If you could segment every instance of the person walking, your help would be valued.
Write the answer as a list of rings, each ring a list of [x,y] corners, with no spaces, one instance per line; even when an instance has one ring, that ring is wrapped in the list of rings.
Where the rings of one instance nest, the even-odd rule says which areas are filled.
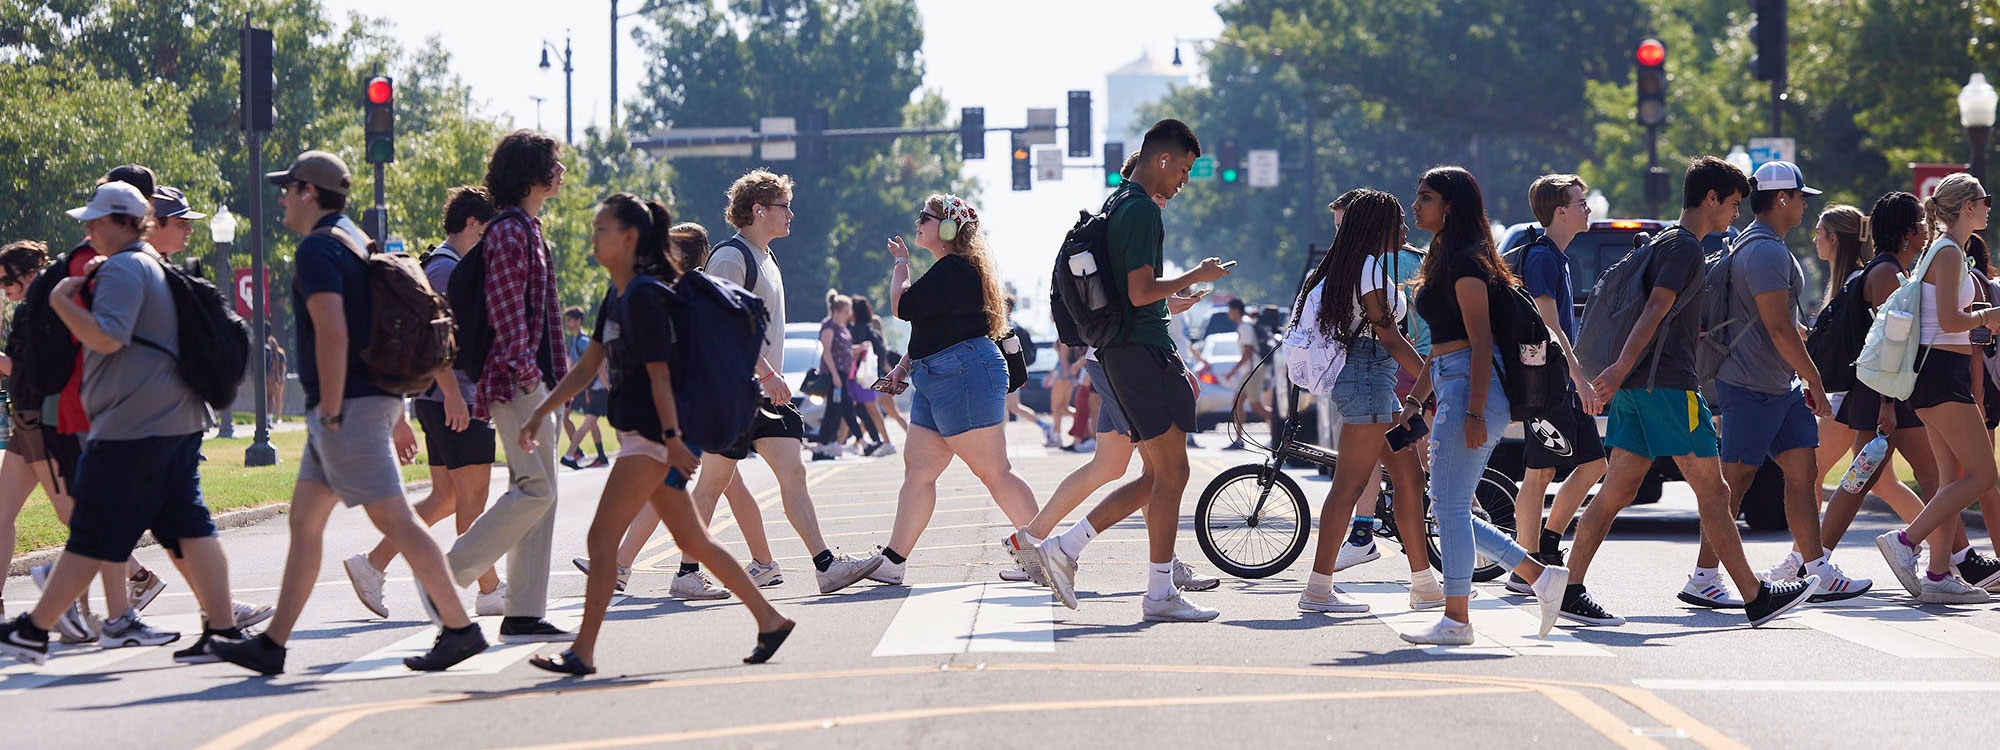
[[[608,393],[601,373],[571,402],[564,405],[560,421],[570,441],[570,448],[559,462],[572,469],[598,468],[610,465],[610,460],[605,456],[599,420],[605,415]],[[567,341],[566,352],[570,362],[577,361],[592,338],[584,330],[586,315],[582,306],[571,306],[564,311],[563,318]],[[583,463],[585,456],[581,440],[587,435],[594,440],[597,452],[596,460],[587,465]],[[581,414],[583,419],[581,426],[570,423],[572,414]]]
[[[819,336],[821,355],[817,368],[829,387],[813,454],[813,460],[836,460],[842,451],[839,435],[851,412],[853,401],[847,392],[847,386],[852,377],[855,361],[854,343],[850,326],[853,320],[851,298],[829,289],[826,299],[827,313],[820,323]]]

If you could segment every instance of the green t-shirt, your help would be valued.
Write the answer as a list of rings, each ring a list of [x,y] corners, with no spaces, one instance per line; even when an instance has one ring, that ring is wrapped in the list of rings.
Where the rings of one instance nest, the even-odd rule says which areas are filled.
[[[1118,271],[1114,283],[1122,299],[1129,300],[1128,273],[1149,265],[1157,276],[1163,265],[1163,228],[1160,209],[1137,183],[1128,181],[1107,200],[1107,205],[1126,193],[1134,194],[1112,214],[1108,230],[1108,244],[1113,267]],[[1157,346],[1169,352],[1177,351],[1169,329],[1169,316],[1165,299],[1132,309],[1122,341]]]

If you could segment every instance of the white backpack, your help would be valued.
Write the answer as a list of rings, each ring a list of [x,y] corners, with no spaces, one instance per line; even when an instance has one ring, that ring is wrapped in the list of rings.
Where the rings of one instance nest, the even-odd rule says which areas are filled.
[[[1940,238],[1924,254],[1914,270],[1903,277],[1897,290],[1890,295],[1876,311],[1860,355],[1856,361],[1856,376],[1859,381],[1883,396],[1899,400],[1907,399],[1913,391],[1917,378],[1916,354],[1920,339],[1918,331],[1922,313],[1922,283],[1939,249],[1948,244],[1957,245],[1946,238]]]
[[[1317,326],[1323,283],[1308,292],[1300,314],[1291,324],[1283,340],[1286,376],[1292,384],[1311,394],[1329,394],[1345,365],[1347,349],[1341,342],[1324,337]]]

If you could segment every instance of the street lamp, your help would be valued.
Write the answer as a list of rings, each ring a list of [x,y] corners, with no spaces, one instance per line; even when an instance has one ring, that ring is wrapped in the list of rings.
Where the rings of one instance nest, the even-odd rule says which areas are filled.
[[[1989,142],[1996,119],[1996,109],[2000,107],[2000,96],[1981,73],[1973,73],[1968,83],[1960,92],[1957,98],[1962,125],[1965,129],[1971,147],[1970,172],[1976,178],[1984,180],[1984,169]]]
[[[1736,167],[1747,176],[1753,173],[1753,164],[1751,158],[1743,146],[1738,145],[1733,147],[1725,158],[1726,162]]]
[[[211,238],[215,246],[215,254],[212,262],[217,270],[215,277],[217,288],[228,288],[227,294],[233,297],[235,291],[229,262],[233,251],[234,238],[237,227],[237,219],[224,204],[210,218]],[[233,438],[233,404],[218,416],[218,438]]]
[[[559,55],[562,62],[562,70],[565,75],[565,143],[573,143],[573,69],[569,38],[566,32],[565,45],[559,52],[551,42],[544,41],[539,67],[546,71],[552,67],[550,53],[555,52]]]
[[[1606,219],[1610,218],[1610,205],[1608,199],[1600,189],[1593,188],[1586,198],[1586,206],[1593,216]]]
[[[771,0],[762,0],[758,18],[759,22],[770,23],[776,16],[772,5]]]

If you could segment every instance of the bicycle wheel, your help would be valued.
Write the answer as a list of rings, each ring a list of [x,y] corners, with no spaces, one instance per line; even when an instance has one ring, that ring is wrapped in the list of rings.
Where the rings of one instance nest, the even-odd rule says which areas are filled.
[[[1202,492],[1195,511],[1195,535],[1206,558],[1220,570],[1241,578],[1264,578],[1285,570],[1300,556],[1310,536],[1311,510],[1302,491],[1292,478],[1258,463],[1234,467],[1217,476]]]

